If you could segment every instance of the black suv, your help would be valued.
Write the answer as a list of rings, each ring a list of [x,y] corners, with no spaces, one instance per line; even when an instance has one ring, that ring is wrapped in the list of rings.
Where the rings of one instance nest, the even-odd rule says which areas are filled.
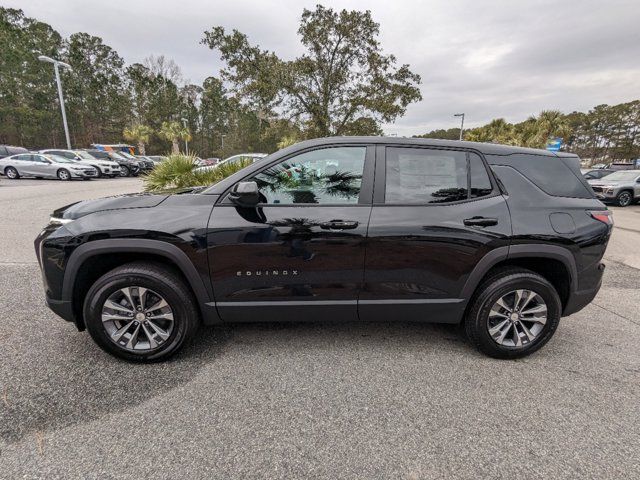
[[[104,350],[128,360],[149,361],[167,358],[194,336],[198,325],[256,321],[407,321],[464,323],[470,342],[486,354],[501,358],[518,358],[539,349],[551,338],[561,318],[585,307],[599,291],[604,268],[601,262],[612,228],[611,216],[580,174],[578,158],[574,155],[480,143],[373,137],[341,137],[306,141],[272,154],[214,185],[170,194],[138,194],[81,202],[56,210],[35,243],[50,308],[82,330],[86,328]]]

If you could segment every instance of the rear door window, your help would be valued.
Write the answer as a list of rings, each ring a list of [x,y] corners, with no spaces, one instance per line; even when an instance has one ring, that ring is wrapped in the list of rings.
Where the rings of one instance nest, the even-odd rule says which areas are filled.
[[[492,185],[482,159],[475,153],[460,151],[431,149],[427,148],[389,147],[386,151],[386,171],[385,204],[430,204],[455,202],[488,195],[492,193]]]

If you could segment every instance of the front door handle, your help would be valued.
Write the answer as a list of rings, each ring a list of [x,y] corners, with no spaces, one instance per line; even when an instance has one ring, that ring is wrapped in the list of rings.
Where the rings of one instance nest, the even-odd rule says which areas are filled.
[[[498,219],[494,218],[490,218],[477,216],[471,218],[463,220],[464,225],[469,226],[481,226],[479,227],[493,226],[498,224]]]
[[[320,223],[320,227],[323,229],[332,230],[342,230],[355,229],[358,225],[358,221],[332,220],[331,221]]]

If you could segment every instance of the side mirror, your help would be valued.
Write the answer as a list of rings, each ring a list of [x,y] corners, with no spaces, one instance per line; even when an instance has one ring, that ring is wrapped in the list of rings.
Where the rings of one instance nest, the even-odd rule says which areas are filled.
[[[257,183],[253,181],[241,182],[235,185],[229,195],[231,201],[238,206],[243,207],[255,207],[259,202],[260,198]]]

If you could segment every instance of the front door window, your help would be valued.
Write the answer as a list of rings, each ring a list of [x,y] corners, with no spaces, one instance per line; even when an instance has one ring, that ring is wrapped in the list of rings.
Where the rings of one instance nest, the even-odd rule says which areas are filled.
[[[362,181],[366,151],[366,147],[336,147],[315,150],[298,155],[267,169],[251,178],[258,184],[262,199],[262,203],[286,205],[295,204],[358,204]]]

